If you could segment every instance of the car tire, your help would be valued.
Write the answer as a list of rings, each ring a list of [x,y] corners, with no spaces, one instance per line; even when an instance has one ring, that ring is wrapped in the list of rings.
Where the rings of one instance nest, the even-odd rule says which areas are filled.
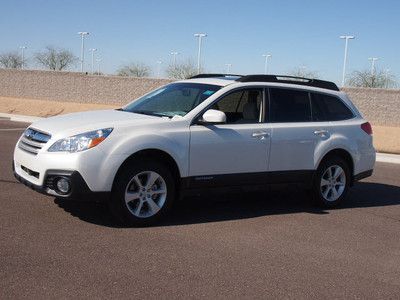
[[[110,203],[110,208],[113,215],[126,226],[149,226],[154,224],[164,217],[170,209],[175,197],[175,181],[169,169],[163,164],[157,161],[145,160],[135,160],[123,168],[116,178],[114,184]]]
[[[332,157],[328,157],[321,162],[314,177],[312,191],[313,199],[316,204],[325,208],[334,208],[341,204],[345,199],[347,195],[351,179],[351,174],[350,169],[346,161],[339,157],[334,156]]]

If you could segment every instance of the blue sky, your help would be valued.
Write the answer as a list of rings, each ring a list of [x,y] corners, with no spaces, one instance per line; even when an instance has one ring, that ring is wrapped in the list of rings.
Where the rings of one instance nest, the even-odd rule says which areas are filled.
[[[28,45],[27,56],[49,45],[68,48],[79,56],[80,42],[77,31],[90,31],[85,48],[98,48],[102,61],[102,70],[110,74],[123,64],[136,61],[148,64],[156,71],[158,58],[162,60],[164,67],[171,62],[170,50],[181,52],[177,60],[191,59],[196,62],[197,41],[192,34],[196,32],[207,32],[203,50],[203,65],[208,72],[224,72],[226,63],[232,63],[232,73],[263,73],[264,60],[261,55],[267,52],[273,55],[270,65],[271,73],[282,74],[302,66],[308,70],[317,71],[322,78],[339,82],[341,77],[344,43],[338,36],[344,34],[354,34],[357,39],[350,41],[348,70],[367,69],[370,65],[368,57],[380,57],[376,67],[384,69],[388,68],[400,79],[400,1],[351,1],[306,1],[207,1],[169,1],[138,0],[134,1],[104,0],[93,1],[21,0],[0,0],[2,15],[0,19],[0,52],[15,50],[21,45]],[[86,51],[87,59],[90,52]]]

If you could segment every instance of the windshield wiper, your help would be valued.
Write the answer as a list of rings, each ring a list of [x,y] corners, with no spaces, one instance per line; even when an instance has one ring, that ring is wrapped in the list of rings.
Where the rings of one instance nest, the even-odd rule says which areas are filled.
[[[163,117],[167,117],[171,118],[172,117],[168,115],[163,113],[153,112],[155,111],[139,110],[135,110],[133,111],[129,111],[133,113],[148,115],[153,116]]]
[[[158,112],[153,112],[155,116],[156,115],[162,117],[166,117],[171,118],[174,117],[170,115],[170,114]]]

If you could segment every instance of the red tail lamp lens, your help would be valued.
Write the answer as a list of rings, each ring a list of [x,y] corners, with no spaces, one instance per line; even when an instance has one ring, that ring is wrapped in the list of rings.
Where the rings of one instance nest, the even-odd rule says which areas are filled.
[[[372,135],[373,133],[371,124],[368,122],[361,124],[361,129],[367,133],[368,135]]]

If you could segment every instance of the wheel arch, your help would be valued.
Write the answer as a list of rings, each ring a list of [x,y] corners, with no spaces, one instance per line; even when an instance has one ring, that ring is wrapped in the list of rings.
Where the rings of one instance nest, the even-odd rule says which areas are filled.
[[[112,187],[114,190],[115,183],[122,170],[128,165],[132,163],[136,160],[152,159],[166,165],[170,169],[173,176],[176,182],[176,186],[178,189],[181,177],[179,168],[177,163],[173,157],[168,153],[164,151],[159,149],[152,148],[150,149],[146,149],[140,150],[134,153],[127,157],[119,167],[115,175],[113,180]]]
[[[322,162],[331,157],[339,157],[346,161],[350,169],[351,179],[351,185],[353,184],[354,178],[354,160],[350,152],[342,148],[334,148],[336,149],[332,149],[323,155],[319,162],[317,166],[317,170],[318,169]]]

